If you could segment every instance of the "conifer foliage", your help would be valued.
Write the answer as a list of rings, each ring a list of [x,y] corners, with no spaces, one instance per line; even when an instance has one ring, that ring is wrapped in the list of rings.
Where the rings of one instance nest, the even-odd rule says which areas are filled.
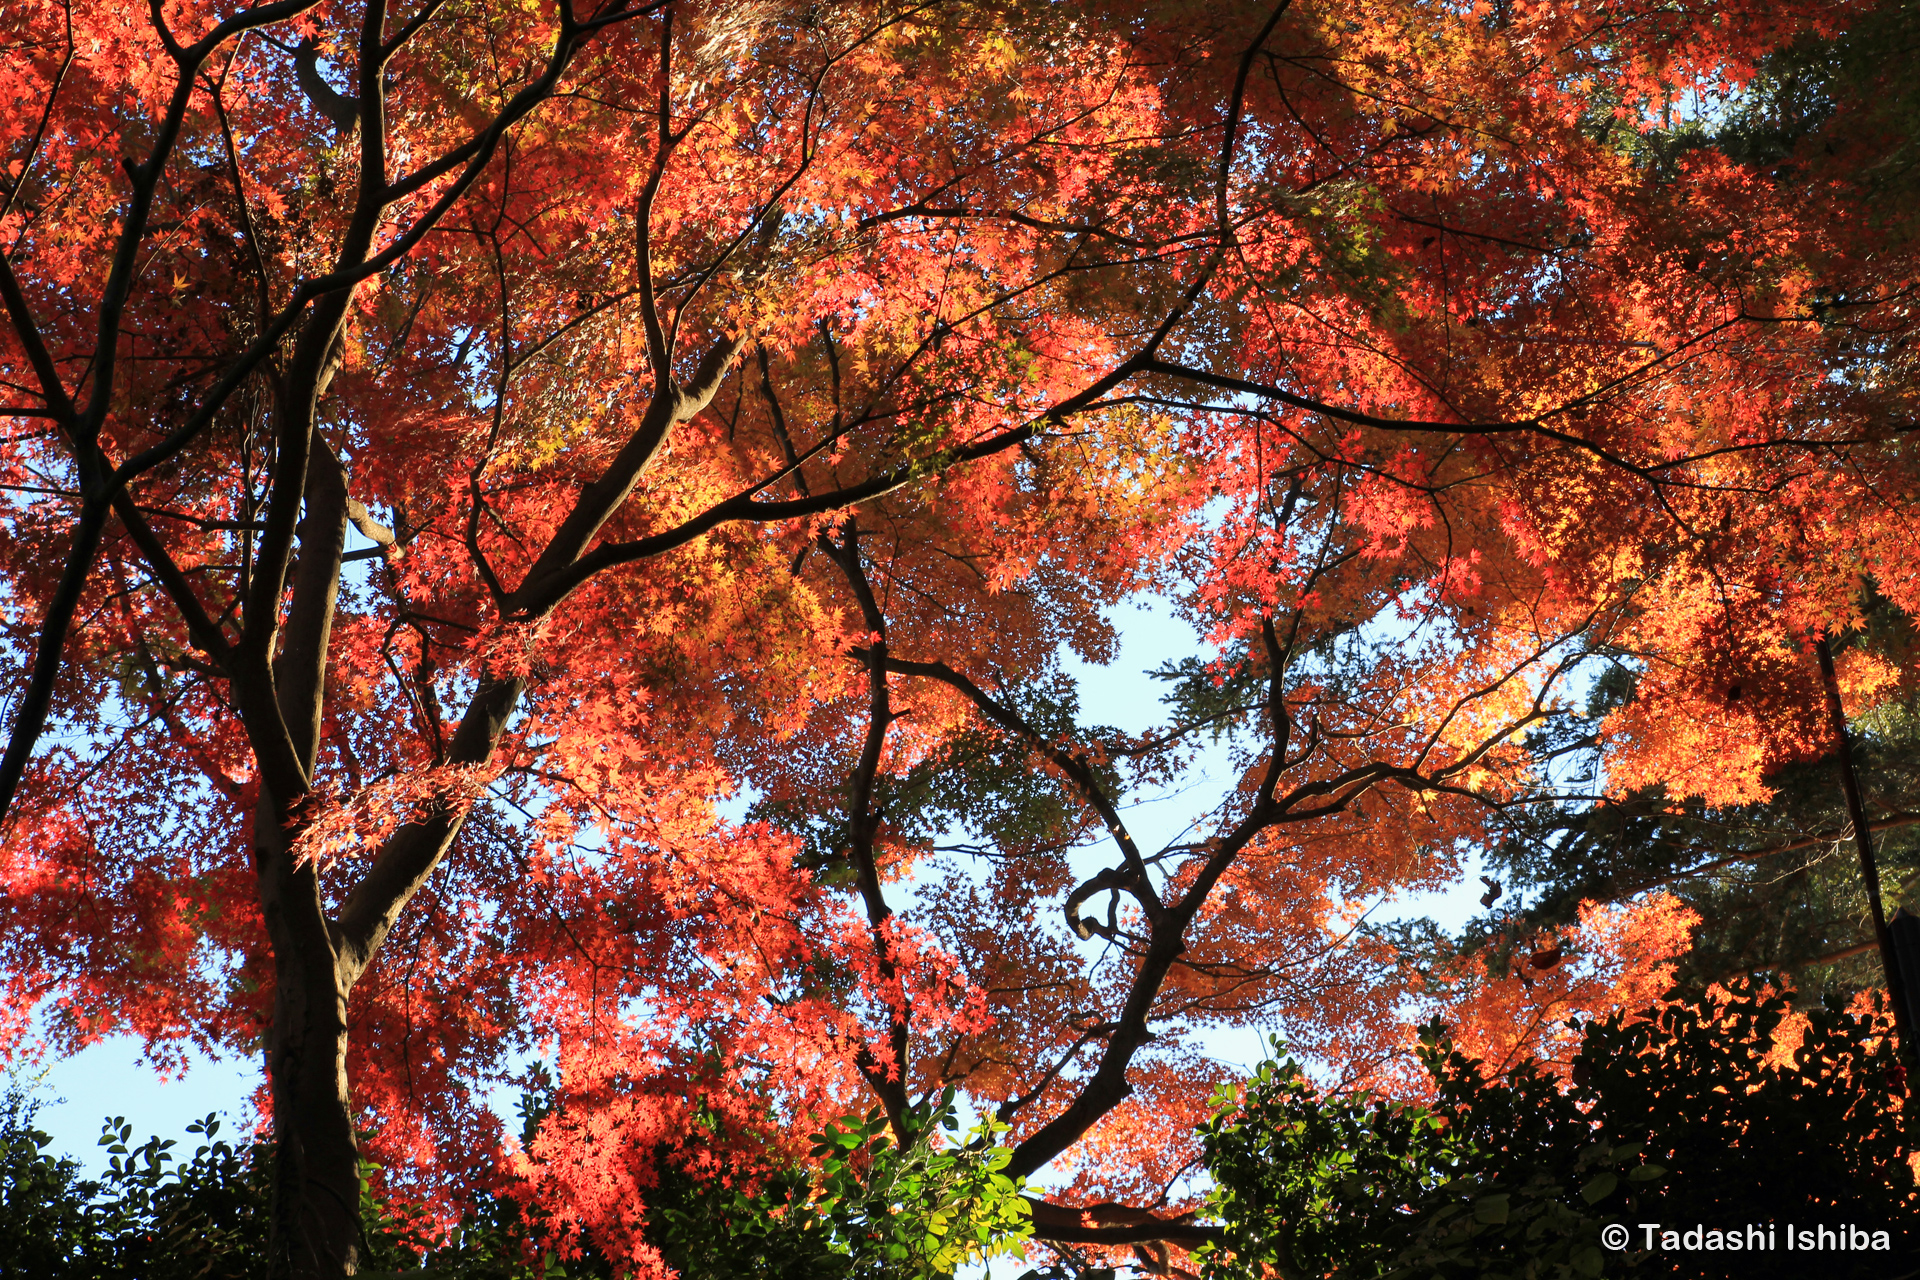
[[[275,1273],[338,1277],[361,1265],[360,1167],[452,1222],[463,1200],[511,1184],[560,1234],[643,1272],[667,1265],[642,1230],[661,1164],[705,1118],[740,1148],[803,1158],[818,1124],[877,1105],[902,1150],[916,1109],[951,1085],[1008,1128],[1007,1179],[1063,1171],[1029,1216],[1035,1237],[1078,1249],[1205,1240],[1178,1188],[1215,1079],[1187,1031],[1273,1018],[1355,1080],[1391,1080],[1430,978],[1358,922],[1384,894],[1449,882],[1496,814],[1563,788],[1537,737],[1564,721],[1590,657],[1633,664],[1635,692],[1591,730],[1608,786],[1725,807],[1765,799],[1769,771],[1825,749],[1804,639],[1855,617],[1863,579],[1903,614],[1920,608],[1912,518],[1910,257],[1870,222],[1861,188],[1791,166],[1824,143],[1898,157],[1846,93],[1784,150],[1650,146],[1678,112],[1728,110],[1774,52],[1842,34],[1867,11],[1853,0],[1529,4],[698,0],[17,0],[0,13],[0,563],[9,671],[1,889],[7,1046],[22,1047],[37,1007],[56,1050],[130,1030],[164,1058],[186,1044],[265,1052]],[[1111,658],[1109,606],[1146,590],[1170,599],[1204,642],[1153,733],[1092,725],[1060,655]],[[1657,988],[1680,918],[1656,898],[1541,943],[1561,1007]],[[1226,742],[1239,782],[1170,842],[1132,834],[1128,799],[1176,782],[1205,736]],[[505,1143],[481,1096],[538,1054],[558,1068],[559,1105],[525,1144]],[[1899,686],[1903,672],[1854,650],[1839,673],[1853,706]]]

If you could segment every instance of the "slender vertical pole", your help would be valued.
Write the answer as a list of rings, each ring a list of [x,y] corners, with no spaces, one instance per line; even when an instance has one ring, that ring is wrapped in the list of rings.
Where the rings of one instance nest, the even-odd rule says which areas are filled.
[[[1894,1016],[1900,1052],[1911,1066],[1916,1064],[1914,1034],[1901,969],[1894,954],[1882,903],[1879,878],[1871,842],[1871,833],[1860,792],[1832,652],[1824,633],[1815,641],[1824,687],[1829,720],[1835,741],[1837,769],[1849,815],[1871,911],[1874,928]]]

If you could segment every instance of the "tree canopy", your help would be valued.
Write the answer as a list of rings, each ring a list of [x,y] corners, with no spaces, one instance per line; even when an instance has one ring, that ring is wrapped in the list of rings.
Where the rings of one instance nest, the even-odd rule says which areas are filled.
[[[1479,950],[1417,945],[1365,923],[1383,898],[1456,881],[1467,858],[1625,810],[1676,822],[1768,804],[1782,774],[1833,749],[1808,640],[1916,614],[1911,231],[1879,196],[1911,182],[1904,68],[1866,52],[1906,11],[1856,3],[1158,3],[386,0],[19,0],[0,15],[0,472],[10,736],[0,772],[7,1049],[27,1048],[37,1008],[54,1051],[129,1030],[163,1063],[189,1045],[265,1053],[275,1274],[337,1277],[361,1265],[360,1163],[446,1219],[502,1186],[622,1267],[665,1267],[642,1229],[665,1164],[804,1159],[818,1125],[877,1106],[901,1151],[925,1102],[949,1088],[1008,1128],[1006,1178],[1052,1174],[1029,1208],[1034,1236],[1072,1247],[1208,1241],[1183,1184],[1220,1070],[1196,1045],[1206,1028],[1275,1024],[1351,1085],[1406,1086],[1414,1011],[1443,1012],[1475,1058],[1566,1057],[1565,1014],[1646,1005],[1665,988],[1697,914],[1609,864],[1605,892],[1530,862],[1558,899]],[[1152,732],[1114,730],[1062,660],[1112,658],[1111,607],[1146,592],[1168,601],[1197,635]],[[1179,790],[1202,740],[1224,742],[1239,781],[1164,845],[1130,832],[1131,805]],[[1856,713],[1908,696],[1911,651],[1843,644],[1838,684]],[[556,1071],[554,1108],[517,1144],[481,1101],[539,1057]]]

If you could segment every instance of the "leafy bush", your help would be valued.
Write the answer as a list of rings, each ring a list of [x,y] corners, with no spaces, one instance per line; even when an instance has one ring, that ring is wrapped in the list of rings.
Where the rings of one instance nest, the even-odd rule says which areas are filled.
[[[773,1276],[785,1280],[939,1280],[971,1261],[1018,1249],[1031,1228],[1021,1183],[1002,1172],[1011,1153],[990,1143],[1005,1127],[986,1121],[961,1139],[951,1091],[906,1116],[907,1146],[898,1146],[880,1114],[843,1117],[814,1136],[815,1167],[778,1170],[764,1180],[698,1178],[668,1167],[648,1209],[648,1237],[686,1280]],[[83,1179],[76,1161],[49,1155],[50,1136],[32,1127],[34,1101],[13,1088],[0,1109],[0,1280],[247,1280],[266,1255],[272,1150],[262,1143],[237,1147],[221,1139],[215,1116],[188,1127],[205,1140],[185,1163],[172,1156],[173,1143],[155,1137],[133,1148],[133,1125],[117,1116],[102,1131],[110,1164],[101,1180]],[[364,1247],[361,1274],[468,1280],[579,1280],[616,1274],[609,1262],[590,1247],[564,1262],[540,1244],[549,1233],[510,1196],[485,1197],[450,1233],[363,1190]],[[960,1140],[936,1146],[939,1132]]]
[[[0,1108],[0,1280],[252,1280],[267,1253],[272,1149],[264,1144],[235,1145],[218,1137],[221,1123],[214,1115],[187,1127],[204,1142],[182,1163],[172,1154],[175,1142],[154,1137],[133,1148],[133,1125],[121,1116],[107,1121],[99,1142],[108,1152],[108,1167],[100,1180],[82,1178],[76,1161],[47,1154],[52,1138],[32,1125],[36,1103],[15,1087]],[[532,1233],[514,1202],[497,1196],[481,1202],[449,1235],[434,1231],[417,1215],[382,1202],[363,1189],[364,1246],[361,1275],[404,1272],[419,1277],[458,1276],[465,1280],[550,1280],[612,1273],[595,1258],[565,1267],[529,1248]]]
[[[83,1179],[76,1161],[47,1154],[51,1138],[31,1125],[36,1104],[16,1087],[8,1091],[0,1118],[0,1277],[42,1280],[189,1280],[240,1280],[253,1274],[256,1260],[265,1254],[265,1183],[254,1148],[239,1149],[216,1137],[220,1122],[212,1116],[188,1128],[207,1139],[190,1162],[178,1165],[170,1152],[175,1143],[155,1138],[131,1149],[132,1126],[118,1116],[106,1124],[99,1144],[108,1148],[109,1165],[101,1180]]]
[[[1202,1131],[1224,1240],[1204,1256],[1208,1280],[1254,1276],[1522,1280],[1610,1275],[1804,1277],[1814,1262],[1779,1241],[1771,1251],[1648,1251],[1642,1222],[1673,1228],[1851,1224],[1889,1232],[1893,1252],[1817,1254],[1824,1276],[1882,1280],[1920,1266],[1907,1225],[1920,1205],[1898,1079],[1884,1021],[1854,1016],[1835,1004],[1812,1010],[1792,1061],[1770,1065],[1767,1055],[1790,1010],[1786,996],[1747,984],[1737,991],[1674,1000],[1646,1020],[1609,1019],[1572,1024],[1583,1036],[1566,1085],[1529,1062],[1496,1080],[1451,1047],[1438,1023],[1426,1028],[1419,1053],[1437,1091],[1428,1106],[1316,1093],[1293,1061],[1269,1061]],[[1602,1248],[1601,1229],[1612,1223],[1631,1229],[1627,1249]]]
[[[684,1280],[733,1280],[737,1277],[778,1277],[782,1280],[939,1280],[965,1264],[1020,1249],[1032,1230],[1022,1182],[1003,1173],[1012,1152],[992,1143],[1007,1127],[989,1118],[960,1138],[952,1088],[936,1100],[929,1099],[903,1115],[904,1145],[897,1142],[881,1112],[844,1116],[812,1136],[813,1170],[780,1170],[750,1190],[738,1180],[665,1176],[649,1215],[649,1235]],[[935,1145],[941,1132],[953,1135],[946,1145]]]
[[[0,1105],[0,1278],[58,1277],[76,1242],[84,1238],[88,1227],[85,1203],[88,1197],[74,1161],[55,1159],[44,1152],[51,1137],[31,1127],[35,1105],[18,1087],[9,1089]]]

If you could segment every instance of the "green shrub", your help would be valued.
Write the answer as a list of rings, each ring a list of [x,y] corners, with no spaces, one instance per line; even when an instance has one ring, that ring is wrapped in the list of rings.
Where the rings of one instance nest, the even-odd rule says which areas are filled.
[[[669,1171],[649,1212],[648,1233],[684,1280],[733,1280],[745,1276],[788,1280],[942,1280],[963,1264],[1018,1250],[1032,1230],[1022,1182],[1002,1172],[1012,1153],[991,1143],[1006,1127],[987,1120],[960,1139],[952,1088],[936,1101],[928,1099],[904,1115],[905,1145],[898,1143],[881,1113],[843,1117],[812,1136],[814,1167],[775,1172],[751,1191],[711,1178],[696,1180]],[[956,1139],[941,1146],[935,1138],[942,1131]]]
[[[846,1116],[815,1135],[812,1166],[777,1170],[760,1180],[695,1178],[669,1165],[648,1203],[647,1237],[687,1279],[852,1280],[938,1280],[970,1261],[1017,1248],[1030,1229],[1021,1183],[1002,1172],[1011,1153],[990,1143],[1004,1127],[986,1123],[961,1139],[951,1091],[906,1116],[909,1143],[900,1148],[880,1115]],[[102,1131],[109,1162],[102,1179],[84,1179],[76,1162],[47,1154],[51,1139],[32,1125],[35,1103],[13,1088],[0,1115],[0,1280],[248,1280],[266,1255],[272,1149],[262,1144],[235,1146],[221,1139],[216,1116],[188,1127],[204,1140],[184,1163],[157,1137],[132,1147],[133,1124],[117,1116]],[[578,1280],[616,1275],[616,1268],[589,1244],[582,1256],[563,1261],[541,1247],[548,1234],[511,1196],[486,1196],[447,1234],[417,1214],[374,1197],[363,1185],[364,1248],[360,1274],[467,1280]],[[544,1111],[535,1100],[525,1107],[534,1122]],[[938,1132],[958,1139],[940,1146]]]
[[[1425,1029],[1420,1053],[1437,1093],[1425,1107],[1314,1091],[1293,1061],[1268,1062],[1202,1131],[1224,1242],[1204,1255],[1208,1280],[1263,1276],[1411,1279],[1558,1280],[1609,1275],[1888,1280],[1920,1267],[1909,1225],[1919,1205],[1892,1050],[1881,1022],[1853,1016],[1835,1004],[1815,1010],[1792,1063],[1771,1067],[1764,1060],[1789,1007],[1786,997],[1748,984],[1733,994],[1675,1000],[1648,1020],[1609,1019],[1572,1024],[1583,1036],[1566,1086],[1530,1062],[1496,1080],[1451,1047],[1437,1023]],[[1772,1250],[1673,1251],[1645,1248],[1644,1223],[1725,1230],[1776,1224]],[[1790,1223],[1886,1230],[1891,1253],[1787,1252],[1779,1234]],[[1629,1228],[1628,1248],[1603,1248],[1600,1231],[1612,1223]]]

